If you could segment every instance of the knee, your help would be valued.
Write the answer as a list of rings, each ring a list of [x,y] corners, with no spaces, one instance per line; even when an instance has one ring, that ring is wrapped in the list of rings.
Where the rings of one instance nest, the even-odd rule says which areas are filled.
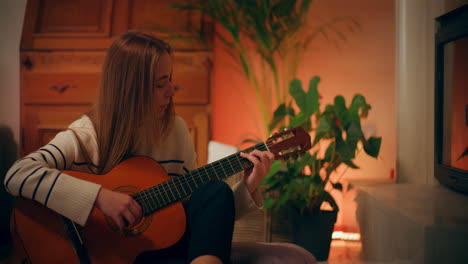
[[[217,180],[218,181],[211,181],[208,183],[207,184],[207,188],[211,189],[211,191],[215,193],[216,196],[229,201],[231,200],[233,201],[234,199],[233,192],[229,185],[226,182]]]
[[[284,263],[307,264],[316,264],[317,261],[313,255],[302,247],[289,243],[262,243],[240,242],[236,242],[232,244],[231,263],[250,263],[263,264]]]
[[[224,205],[230,205],[230,204],[234,205],[234,197],[233,192],[229,185],[225,182],[223,181],[215,180],[207,183],[201,191],[205,192],[210,199],[211,199],[213,195],[215,198],[214,200],[218,201]]]
[[[213,180],[206,183],[196,190],[192,195],[192,199],[197,201],[197,203],[208,203],[212,206],[218,206],[223,208],[223,210],[230,208],[234,209],[234,197],[233,192],[229,185],[223,181]]]

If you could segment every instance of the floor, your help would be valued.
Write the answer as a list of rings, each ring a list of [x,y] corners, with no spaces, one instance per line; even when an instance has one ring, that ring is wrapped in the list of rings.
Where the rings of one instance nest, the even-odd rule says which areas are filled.
[[[360,242],[345,242],[340,240],[336,240],[332,242],[328,261],[319,262],[319,264],[370,264],[370,262],[364,262],[360,260],[361,244]],[[18,264],[18,261],[14,257],[10,256],[10,258],[0,258],[0,264]]]
[[[361,253],[361,241],[353,241],[333,240],[331,245],[330,250],[328,261],[322,261],[318,263],[323,264],[368,264],[362,260],[360,255]]]
[[[317,262],[320,264],[410,264],[410,262],[385,262],[365,261],[361,259],[361,242],[357,241],[351,241],[333,240],[331,245],[329,257],[327,261]],[[17,264],[18,262],[14,258],[0,259],[0,264]]]
[[[363,260],[361,256],[362,245],[360,241],[353,241],[333,240],[331,246],[328,261],[322,261],[317,263],[322,264],[420,264],[413,261],[405,260],[383,261],[375,261]]]

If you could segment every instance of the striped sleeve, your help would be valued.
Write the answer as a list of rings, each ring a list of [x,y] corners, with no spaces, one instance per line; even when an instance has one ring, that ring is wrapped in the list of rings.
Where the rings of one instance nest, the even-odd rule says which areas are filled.
[[[84,225],[94,205],[94,202],[100,189],[100,185],[87,181],[81,180],[61,172],[61,171],[70,169],[74,161],[81,158],[80,148],[73,132],[69,131],[65,131],[58,134],[50,143],[34,152],[16,161],[9,170],[6,175],[4,183],[7,191],[14,196],[22,197],[32,199],[44,205],[58,213],[76,222],[81,225]]]

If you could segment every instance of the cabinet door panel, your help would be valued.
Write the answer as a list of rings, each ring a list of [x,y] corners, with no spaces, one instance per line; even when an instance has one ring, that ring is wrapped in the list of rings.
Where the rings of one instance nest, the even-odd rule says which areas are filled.
[[[108,45],[110,36],[113,0],[39,0],[28,1],[23,29],[21,44],[21,50],[44,50],[89,49],[105,49]]]
[[[62,104],[68,103],[73,104],[94,103],[98,95],[100,78],[100,73],[32,73],[24,72],[22,75],[22,93],[21,95],[23,103],[30,104],[34,103],[39,104],[39,103]]]
[[[133,0],[129,2],[128,29],[132,30],[136,29],[143,30],[151,29],[156,32],[156,36],[164,37],[166,34],[156,27],[153,26],[156,24],[161,27],[169,29],[182,35],[189,36],[188,31],[201,32],[209,39],[211,38],[213,26],[212,20],[200,12],[195,10],[187,11],[183,11],[170,8],[171,5],[177,3],[182,3],[185,1],[175,0],[156,1],[152,0]],[[208,48],[200,43],[193,41],[183,41],[179,40],[171,43],[174,49],[206,50]]]
[[[22,114],[22,146],[21,155],[23,156],[28,154],[47,144],[54,138],[56,134],[67,129],[70,124],[81,116],[85,112],[90,110],[91,105],[70,106],[54,106],[45,105],[41,106],[24,106]]]
[[[112,1],[108,0],[76,0],[72,1],[54,0],[40,0],[38,11],[39,9],[37,24],[35,30],[35,34],[39,35],[58,36],[75,36],[80,35],[93,36],[107,36],[109,32],[110,20],[112,8]]]
[[[182,35],[189,36],[195,32],[202,32],[208,41],[212,43],[214,26],[212,19],[197,11],[182,11],[168,8],[172,4],[182,2],[178,0],[169,0],[165,1],[155,0],[28,0],[21,38],[21,50],[106,50],[112,42],[114,37],[128,30],[140,30],[153,32],[160,37],[167,36],[161,28],[157,29],[152,25],[156,24]],[[210,50],[208,46],[193,39],[189,41],[183,41],[179,39],[171,44],[175,50]]]
[[[193,139],[197,156],[197,162],[199,167],[207,164],[208,150],[208,143],[210,136],[210,113],[208,108],[203,106],[195,106],[177,105],[175,109],[177,114],[181,116],[186,122]]]

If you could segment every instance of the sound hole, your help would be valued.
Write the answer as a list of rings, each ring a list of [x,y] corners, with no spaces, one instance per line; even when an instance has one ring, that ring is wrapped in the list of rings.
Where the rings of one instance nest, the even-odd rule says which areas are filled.
[[[123,236],[128,237],[136,236],[141,234],[143,233],[148,229],[152,222],[152,215],[148,215],[148,216],[142,218],[142,220],[137,225],[132,228],[127,228],[125,227],[121,230],[118,229],[118,225],[109,217],[105,216],[105,219],[108,225],[113,231],[118,233]],[[133,186],[120,186],[112,190],[118,192],[127,194],[132,195],[140,191],[139,189]]]

